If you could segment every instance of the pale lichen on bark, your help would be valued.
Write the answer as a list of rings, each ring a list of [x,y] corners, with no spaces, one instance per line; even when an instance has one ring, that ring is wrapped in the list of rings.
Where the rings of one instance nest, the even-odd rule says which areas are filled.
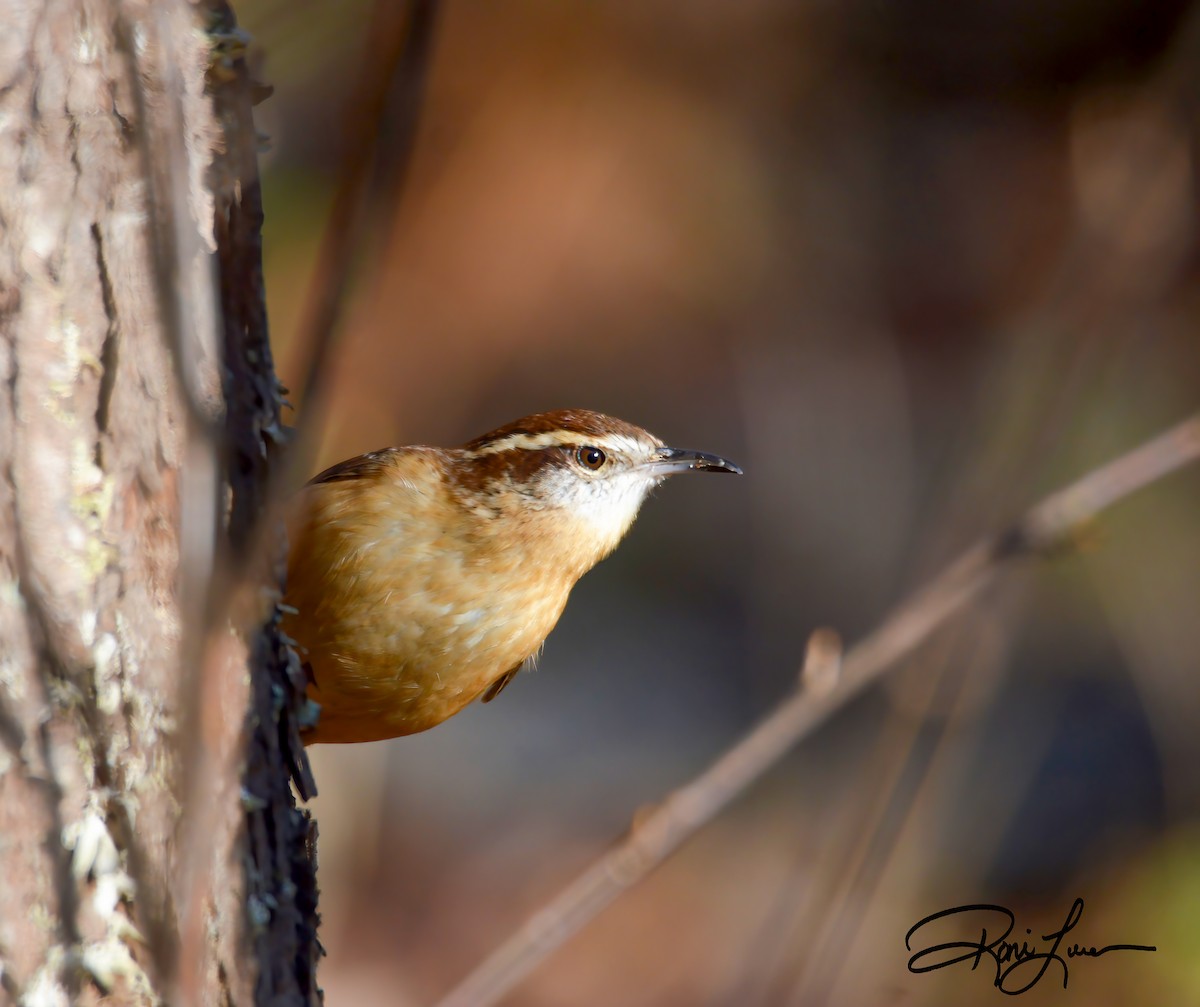
[[[174,460],[179,454],[179,427],[168,358],[145,276],[151,249],[145,227],[145,188],[129,143],[130,76],[112,43],[112,7],[104,3],[53,2],[6,15],[0,148],[0,213],[5,221],[0,287],[4,292],[5,382],[2,396],[4,485],[0,564],[5,582],[0,620],[5,656],[5,737],[10,765],[0,782],[4,835],[14,839],[4,863],[5,905],[32,905],[42,928],[6,914],[0,945],[10,989],[31,999],[86,998],[120,987],[132,1003],[149,999],[151,986],[136,957],[163,952],[163,922],[169,915],[167,846],[173,823],[169,748],[155,743],[171,705],[177,632]]]

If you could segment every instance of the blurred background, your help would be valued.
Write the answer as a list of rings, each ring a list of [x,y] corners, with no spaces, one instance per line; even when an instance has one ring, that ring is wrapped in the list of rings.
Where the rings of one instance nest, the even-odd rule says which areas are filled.
[[[316,748],[326,1003],[429,1005],[616,838],[638,808],[694,775],[793,688],[808,633],[832,625],[851,643],[957,551],[1055,488],[1185,417],[1200,401],[1200,298],[1197,217],[1200,12],[1184,0],[809,0],[597,2],[454,0],[440,8],[411,167],[399,197],[379,199],[327,377],[313,468],[391,443],[457,444],[527,412],[582,405],[643,424],[672,444],[723,453],[744,465],[743,480],[682,480],[663,487],[620,550],[581,582],[536,671],[428,734],[381,744]],[[903,935],[922,916],[963,903],[1004,903],[1036,934],[1058,929],[1076,895],[1087,900],[1077,942],[1157,944],[1159,952],[1072,961],[1068,990],[1050,973],[1027,1003],[1200,1003],[1200,472],[1193,467],[1105,514],[1074,555],[1024,567],[806,743],[643,886],[619,901],[505,1001],[517,1005],[952,1004],[997,997],[982,969],[909,974]],[[257,116],[272,145],[264,160],[269,305],[280,376],[295,389],[311,351],[296,338],[339,173],[371,16],[369,4],[247,0],[237,5],[260,76],[276,88]]]

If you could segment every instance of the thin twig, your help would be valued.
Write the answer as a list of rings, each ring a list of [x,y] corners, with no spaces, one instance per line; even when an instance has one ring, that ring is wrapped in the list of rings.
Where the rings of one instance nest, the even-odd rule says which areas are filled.
[[[389,201],[395,203],[407,178],[429,66],[437,8],[436,0],[413,0],[402,6],[391,0],[376,0],[368,30],[366,50],[356,87],[350,101],[346,154],[322,239],[297,342],[308,348],[309,359],[300,393],[306,416],[313,416],[326,376],[356,257],[379,214],[367,212],[370,183],[385,174]],[[393,137],[384,150],[381,138],[391,133]]]
[[[1049,554],[1066,544],[1080,527],[1117,501],[1200,458],[1200,417],[1199,413],[1174,428],[1092,472],[1033,507],[1010,530],[972,546],[925,587],[897,607],[876,629],[844,655],[840,677],[827,692],[803,689],[780,703],[763,721],[694,780],[675,791],[650,812],[640,815],[627,837],[530,918],[515,933],[441,1001],[441,1007],[479,1007],[497,1002],[552,952],[626,890],[642,880],[672,852],[770,768],[797,743],[919,645],[950,616],[959,610],[995,579],[1008,562],[1022,556]]]

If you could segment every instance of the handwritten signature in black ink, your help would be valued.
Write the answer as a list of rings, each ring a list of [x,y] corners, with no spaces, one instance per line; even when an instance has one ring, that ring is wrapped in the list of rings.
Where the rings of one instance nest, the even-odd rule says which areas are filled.
[[[908,960],[908,969],[914,973],[928,972],[965,962],[971,962],[971,970],[978,968],[986,954],[996,966],[994,984],[1003,994],[1016,995],[1027,991],[1040,981],[1054,963],[1062,968],[1063,988],[1068,986],[1068,960],[1081,957],[1097,958],[1114,951],[1155,952],[1157,947],[1132,944],[1113,944],[1098,948],[1077,944],[1063,945],[1064,938],[1078,923],[1084,907],[1084,899],[1076,898],[1062,927],[1051,933],[1041,935],[1040,940],[1051,944],[1043,949],[1024,940],[1019,942],[1007,940],[1015,927],[1015,915],[1008,909],[997,905],[983,904],[966,905],[937,912],[917,922],[906,934],[905,943],[909,951],[914,951],[914,939],[923,928],[928,940],[930,924],[953,917],[959,922],[975,923],[979,928],[979,940],[952,941],[919,947]],[[987,923],[993,920],[1007,924],[998,936],[990,937]]]

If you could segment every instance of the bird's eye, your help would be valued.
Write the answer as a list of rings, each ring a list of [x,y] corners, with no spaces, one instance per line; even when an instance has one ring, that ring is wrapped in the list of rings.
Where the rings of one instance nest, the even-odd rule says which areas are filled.
[[[604,451],[596,447],[590,446],[579,447],[576,453],[576,458],[580,465],[587,469],[594,471],[600,469],[604,464],[606,460],[606,455]]]

